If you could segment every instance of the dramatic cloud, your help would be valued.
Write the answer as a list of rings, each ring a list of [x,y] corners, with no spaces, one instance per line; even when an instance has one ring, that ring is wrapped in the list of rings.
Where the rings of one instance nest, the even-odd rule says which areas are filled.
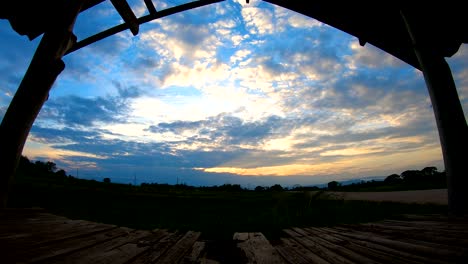
[[[118,182],[154,182],[205,185],[239,183],[245,186],[281,184],[315,184],[356,177],[383,176],[409,169],[420,169],[426,166],[436,166],[442,171],[442,156],[432,107],[422,75],[418,70],[370,45],[360,46],[356,38],[315,20],[262,1],[251,0],[249,4],[244,1],[226,1],[159,19],[141,26],[139,35],[135,37],[127,30],[68,55],[64,59],[67,66],[56,82],[32,129],[24,153],[33,159],[51,159],[70,173],[85,178],[101,179],[107,176]],[[39,40],[31,42],[13,32],[6,21],[0,21],[0,77],[0,115],[3,116],[22,78]],[[80,15],[75,30],[79,40],[121,23],[121,18],[108,1]],[[466,116],[468,104],[468,49],[464,44],[452,58],[448,58]],[[158,11],[189,1],[154,1]],[[147,13],[143,1],[128,2],[139,16]]]

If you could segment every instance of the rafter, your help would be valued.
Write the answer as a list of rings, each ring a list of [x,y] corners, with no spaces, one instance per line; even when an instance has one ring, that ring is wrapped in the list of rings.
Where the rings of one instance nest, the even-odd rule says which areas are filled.
[[[146,6],[150,14],[154,14],[153,15],[157,13],[157,11],[152,1],[153,0],[144,0]]]
[[[188,10],[207,5],[224,1],[225,0],[199,0],[174,7],[162,10],[158,12],[141,17],[137,19],[138,24],[143,24],[153,20],[168,16],[174,14]],[[87,38],[76,43],[66,54],[68,54],[103,39],[123,31],[129,28],[129,24],[125,23],[108,29]]]
[[[111,2],[118,12],[119,14],[128,26],[128,27],[131,31],[133,35],[137,35],[139,31],[139,25],[137,17],[135,15],[126,0],[111,0]]]

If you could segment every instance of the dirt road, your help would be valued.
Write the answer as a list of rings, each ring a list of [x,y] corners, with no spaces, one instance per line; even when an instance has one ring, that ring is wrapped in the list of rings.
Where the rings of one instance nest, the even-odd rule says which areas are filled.
[[[381,201],[388,201],[410,203],[431,203],[436,204],[447,205],[448,199],[447,189],[434,189],[432,190],[424,190],[406,191],[384,192],[326,192],[325,195],[334,198],[348,200],[358,200]]]

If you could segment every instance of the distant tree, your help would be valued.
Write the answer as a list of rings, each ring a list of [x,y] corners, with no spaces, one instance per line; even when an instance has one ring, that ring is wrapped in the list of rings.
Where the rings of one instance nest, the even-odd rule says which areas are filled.
[[[257,191],[265,191],[265,187],[261,186],[256,186],[254,190]]]
[[[282,186],[278,184],[276,184],[272,186],[268,189],[271,191],[282,191],[284,190]]]
[[[36,161],[34,164],[37,170],[41,171],[45,173],[54,173],[57,169],[56,165],[55,163],[50,161],[44,162],[40,161]]]
[[[338,188],[341,184],[336,181],[332,181],[328,183],[328,189],[331,190],[337,189],[337,186]]]
[[[58,170],[55,174],[58,176],[63,177],[67,177],[66,171],[62,169]]]
[[[437,175],[438,172],[436,167],[425,167],[425,168],[421,170],[421,173],[425,176],[433,176]]]
[[[291,190],[296,191],[302,190],[303,188],[300,184],[296,184],[292,186],[291,189]]]
[[[104,178],[103,181],[105,183],[111,183],[111,179],[109,178]]]
[[[48,172],[52,172],[52,173],[56,172],[57,168],[55,163],[50,161],[48,161],[45,163],[46,167],[46,168]]]
[[[396,174],[392,174],[392,175],[387,176],[384,181],[385,183],[389,184],[393,184],[402,182],[403,179],[402,179],[400,175]]]
[[[401,176],[405,182],[410,183],[415,183],[421,181],[423,177],[423,173],[421,171],[417,170],[408,170],[401,173]]]
[[[232,192],[243,191],[242,186],[241,188],[240,184],[224,184],[214,189],[219,189],[217,190]]]

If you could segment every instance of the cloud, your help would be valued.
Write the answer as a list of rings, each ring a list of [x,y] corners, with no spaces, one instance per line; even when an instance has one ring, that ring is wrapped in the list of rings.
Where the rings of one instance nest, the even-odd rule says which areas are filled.
[[[35,50],[40,40],[29,41],[27,37],[18,35],[12,28],[8,21],[4,19],[0,19],[0,33],[2,41],[0,41],[0,75],[1,79],[0,90],[0,111],[0,116],[2,119],[8,105],[11,101],[28,67]]]
[[[440,146],[431,146],[426,148],[402,152],[386,153],[385,152],[358,156],[353,155],[338,159],[329,161],[323,160],[316,164],[311,160],[307,163],[292,163],[284,165],[264,166],[250,167],[252,168],[222,166],[207,168],[200,168],[200,170],[213,173],[230,173],[242,176],[280,176],[288,178],[292,176],[300,176],[306,178],[309,176],[320,178],[324,181],[339,178],[335,175],[340,175],[340,179],[352,177],[357,177],[371,173],[375,175],[387,175],[407,169],[415,166],[420,167],[428,166],[431,162],[437,166],[441,166],[441,161],[433,158],[441,155]]]
[[[242,16],[248,30],[251,35],[259,35],[270,34],[274,32],[273,12],[268,9],[256,7],[243,7],[241,13],[242,11]]]
[[[115,81],[113,82],[117,89],[120,97],[125,99],[130,98],[137,98],[142,96],[142,92],[140,88],[136,86],[132,86],[134,85],[128,87],[124,86],[121,82],[117,81]]]
[[[131,182],[136,173],[139,182],[176,182],[176,177],[190,184],[208,184],[238,183],[249,184],[326,182],[331,180],[355,176],[385,175],[425,165],[443,164],[430,101],[421,73],[369,45],[359,47],[355,38],[305,16],[259,1],[252,0],[250,4],[229,1],[171,16],[143,25],[139,36],[133,37],[125,32],[66,56],[67,68],[58,80],[33,128],[25,151],[34,157],[53,158],[71,170],[79,168],[84,177],[95,178],[105,176]],[[4,112],[31,56],[18,53],[24,48],[14,40],[0,43],[0,74],[5,81],[0,88],[0,115]],[[121,20],[109,2],[77,22],[77,31],[82,38]],[[466,47],[462,47],[454,57],[449,59],[465,110],[467,103]],[[155,3],[158,11],[178,3],[162,1]],[[143,3],[135,0],[136,8],[143,13]],[[27,50],[32,54],[34,45]]]
[[[125,100],[117,97],[113,97],[109,96],[108,98],[99,97],[95,98],[85,98],[77,96],[68,96],[56,98],[47,102],[38,117],[39,121],[53,120],[53,122],[59,123],[67,127],[78,127],[82,126],[87,127],[92,127],[100,123],[124,122],[123,116],[128,109]]]
[[[215,143],[215,146],[211,145],[211,147],[231,149],[235,149],[239,146],[254,146],[260,144],[264,139],[275,136],[276,130],[281,128],[283,122],[280,117],[275,116],[271,116],[264,120],[251,122],[244,122],[241,118],[224,114],[223,114],[204,120],[190,122],[184,121],[180,121],[169,123],[161,123],[149,127],[148,130],[154,133],[160,134],[167,133],[172,133],[178,135],[185,135],[191,139],[188,142],[195,144],[198,140],[208,143],[208,142]]]
[[[156,50],[157,54],[168,61],[183,61],[188,64],[192,64],[194,60],[201,59],[208,59],[214,56],[219,42],[208,27],[192,23],[190,20],[184,20],[184,16],[177,16],[182,19],[177,20],[172,17],[166,18],[153,22],[153,29],[144,33],[140,38],[143,42],[144,45]]]
[[[368,44],[363,47],[359,45],[358,40],[356,40],[350,43],[350,48],[353,52],[352,56],[347,56],[346,59],[348,63],[347,67],[353,70],[362,67],[376,68],[391,67],[400,67],[406,64],[402,61],[391,55],[380,50],[374,46],[370,44]]]
[[[457,88],[459,96],[465,115],[465,119],[468,119],[468,59],[468,44],[462,44],[459,50],[455,55],[450,58],[446,58],[451,68],[452,72]]]
[[[252,51],[245,49],[240,49],[242,50],[237,50],[233,56],[231,56],[230,61],[230,62],[234,64],[240,61],[245,61],[245,58],[252,53],[250,52]]]

